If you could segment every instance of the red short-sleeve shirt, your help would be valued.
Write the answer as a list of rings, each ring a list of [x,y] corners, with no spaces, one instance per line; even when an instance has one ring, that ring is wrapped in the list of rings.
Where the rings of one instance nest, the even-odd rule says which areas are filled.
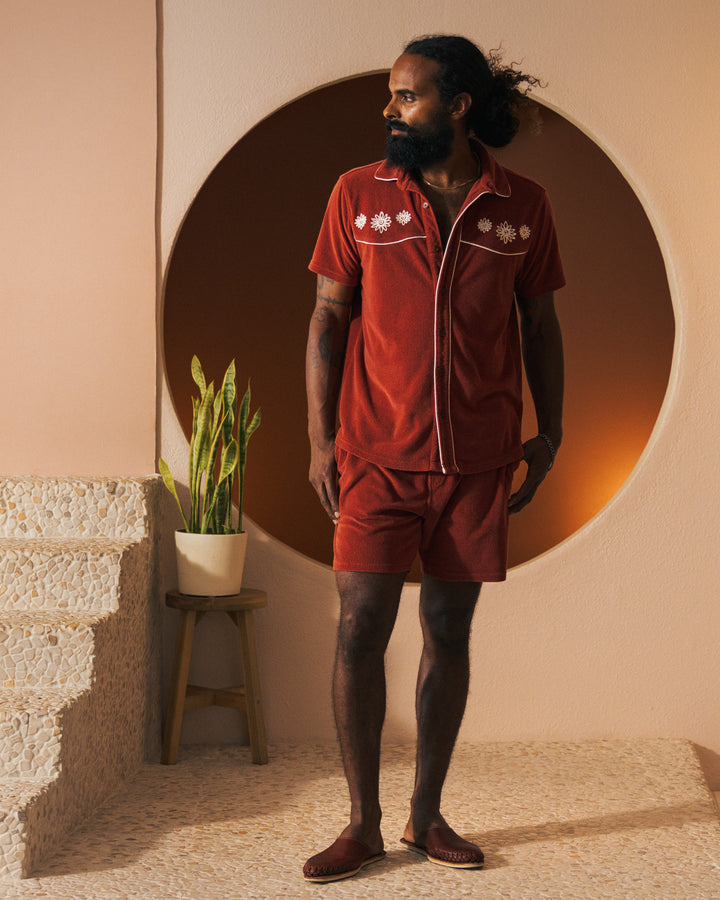
[[[414,178],[386,161],[355,169],[341,176],[332,193],[309,269],[348,286],[356,286],[342,384],[337,445],[357,456],[394,469],[472,473],[495,468],[522,458],[520,431],[522,410],[521,352],[514,296],[534,297],[565,285],[551,206],[542,186],[499,165],[480,145],[475,146],[484,173],[472,188],[453,226],[444,252],[434,213]]]

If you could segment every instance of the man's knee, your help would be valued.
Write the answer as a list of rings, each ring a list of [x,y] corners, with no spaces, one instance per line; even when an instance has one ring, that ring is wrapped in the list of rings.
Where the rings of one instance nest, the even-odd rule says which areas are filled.
[[[350,608],[345,607],[341,613],[338,629],[337,647],[338,651],[338,657],[346,664],[353,664],[385,652],[387,639],[369,608],[360,606]]]
[[[425,642],[438,652],[455,654],[467,651],[474,612],[481,585],[466,583],[435,582],[429,583],[426,579],[421,600],[420,612]]]
[[[360,662],[363,658],[384,654],[395,622],[404,576],[389,575],[385,576],[366,573],[338,573],[338,584],[341,600],[341,609],[338,630],[338,655],[345,662]]]

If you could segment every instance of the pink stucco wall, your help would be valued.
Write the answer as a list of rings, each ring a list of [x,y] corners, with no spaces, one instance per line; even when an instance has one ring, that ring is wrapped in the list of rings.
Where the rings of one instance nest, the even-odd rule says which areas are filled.
[[[155,261],[156,101],[156,21],[154,3],[142,0],[107,3],[94,0],[50,0],[40,3],[9,0],[0,6],[0,108],[2,119],[0,203],[0,378],[3,420],[0,447],[0,475],[11,474],[144,474],[154,472],[156,375],[155,352]]]

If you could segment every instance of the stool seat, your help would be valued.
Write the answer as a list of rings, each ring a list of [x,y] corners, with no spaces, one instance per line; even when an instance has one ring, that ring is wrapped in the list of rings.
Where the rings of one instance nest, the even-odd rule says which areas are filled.
[[[182,610],[193,610],[197,612],[218,611],[226,612],[239,611],[261,608],[267,606],[267,596],[265,591],[247,588],[237,594],[224,596],[187,595],[176,591],[169,591],[166,595],[166,604],[170,607]]]
[[[176,764],[183,716],[186,710],[215,705],[244,710],[247,715],[252,761],[257,764],[266,764],[268,759],[254,632],[253,611],[267,605],[266,591],[248,588],[235,595],[223,596],[193,596],[174,591],[166,592],[166,605],[179,610],[180,615],[172,673],[170,695],[164,730],[161,760],[162,764]],[[187,684],[195,625],[207,612],[225,612],[237,626],[244,682],[242,686],[211,688]]]

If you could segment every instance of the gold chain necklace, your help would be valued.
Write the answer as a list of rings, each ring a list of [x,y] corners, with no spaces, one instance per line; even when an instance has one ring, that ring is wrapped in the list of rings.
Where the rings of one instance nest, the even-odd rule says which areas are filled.
[[[422,177],[423,182],[430,187],[439,191],[450,191],[457,190],[476,181],[480,177],[481,171],[480,159],[473,152],[473,157],[476,164],[476,170],[474,176],[458,184],[447,187],[443,187],[435,184]]]
[[[422,179],[425,184],[436,190],[441,191],[449,191],[456,190],[468,184],[472,183],[477,180],[477,174],[469,179],[465,181],[452,186],[444,187],[434,184],[423,177]]]

